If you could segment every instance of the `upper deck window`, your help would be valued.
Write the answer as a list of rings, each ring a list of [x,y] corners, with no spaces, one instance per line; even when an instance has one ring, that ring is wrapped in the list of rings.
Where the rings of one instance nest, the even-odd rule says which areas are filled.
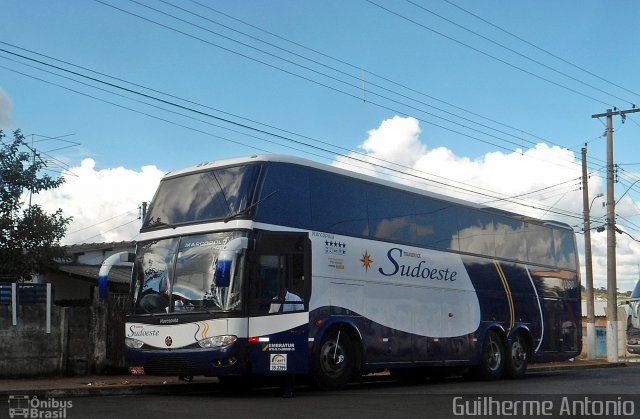
[[[256,177],[259,170],[257,165],[245,165],[241,166],[229,167],[189,174],[163,180],[152,202],[143,228],[150,228],[175,225],[185,223],[224,219],[239,213],[249,206],[256,181]]]

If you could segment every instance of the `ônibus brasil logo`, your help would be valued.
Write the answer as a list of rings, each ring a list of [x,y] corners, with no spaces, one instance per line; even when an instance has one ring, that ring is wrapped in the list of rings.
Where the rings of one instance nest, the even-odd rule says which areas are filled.
[[[41,400],[36,396],[30,397],[26,395],[10,395],[8,399],[9,415],[10,418],[22,417],[23,418],[66,418],[68,410],[73,407],[73,402],[69,400],[61,400],[51,397]]]

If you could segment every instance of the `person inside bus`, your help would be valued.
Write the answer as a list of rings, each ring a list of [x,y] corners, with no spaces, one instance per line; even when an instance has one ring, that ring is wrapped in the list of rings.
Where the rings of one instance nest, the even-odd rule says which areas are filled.
[[[153,271],[146,275],[146,279],[138,301],[139,307],[143,309],[145,312],[153,314],[158,313],[168,312],[169,300],[167,295],[168,281],[165,271],[160,273]]]
[[[275,298],[274,296],[274,301],[284,301],[284,303],[275,302],[271,304],[270,308],[269,313],[278,313],[287,312],[300,311],[304,310],[304,306],[302,298],[296,294],[289,291],[284,288],[283,287]]]
[[[298,311],[304,311],[304,306],[303,299],[296,293],[291,291],[302,287],[295,285],[303,282],[302,272],[298,275],[293,274],[290,278],[286,269],[287,265],[285,257],[281,255],[261,255],[260,259],[259,272],[260,283],[264,287],[259,291],[263,298],[269,299],[266,305],[261,308],[260,312],[274,313],[278,313]]]

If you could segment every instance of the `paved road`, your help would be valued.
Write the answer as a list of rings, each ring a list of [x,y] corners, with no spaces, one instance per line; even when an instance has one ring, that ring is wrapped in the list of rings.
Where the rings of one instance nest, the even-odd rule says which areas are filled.
[[[513,401],[520,400],[520,409],[547,408],[547,413],[554,413],[553,417],[560,416],[564,396],[567,409],[577,399],[577,407],[591,409],[591,417],[625,417],[625,413],[633,413],[633,417],[640,417],[640,397],[637,390],[640,386],[640,365],[620,368],[607,368],[529,373],[524,380],[488,382],[466,381],[460,377],[411,385],[386,379],[353,385],[340,392],[319,392],[305,386],[298,386],[294,399],[282,399],[275,388],[261,388],[236,392],[225,391],[222,385],[207,387],[207,391],[183,394],[82,397],[69,400],[73,404],[64,412],[67,418],[190,418],[194,417],[237,418],[409,418],[418,417],[441,418],[457,417],[454,413],[462,413],[466,416],[487,417],[482,410],[482,403],[493,403],[494,409],[513,409]],[[598,414],[605,406],[604,400],[610,400],[609,411]],[[8,417],[6,410],[0,412],[0,417]],[[523,406],[524,399],[532,402]],[[45,407],[39,410],[56,410]],[[566,409],[563,413],[575,413]],[[562,417],[572,417],[562,413]],[[520,414],[511,416],[524,417]]]

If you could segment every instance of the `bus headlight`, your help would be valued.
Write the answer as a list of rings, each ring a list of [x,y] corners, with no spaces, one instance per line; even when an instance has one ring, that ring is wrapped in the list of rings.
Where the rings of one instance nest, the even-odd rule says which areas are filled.
[[[130,338],[125,338],[125,343],[126,347],[136,349],[142,348],[141,347],[145,344],[141,341],[136,339]]]
[[[223,335],[219,336],[216,336],[198,341],[198,344],[203,348],[211,348],[222,347],[230,345],[234,343],[237,339],[237,337],[233,335]]]

